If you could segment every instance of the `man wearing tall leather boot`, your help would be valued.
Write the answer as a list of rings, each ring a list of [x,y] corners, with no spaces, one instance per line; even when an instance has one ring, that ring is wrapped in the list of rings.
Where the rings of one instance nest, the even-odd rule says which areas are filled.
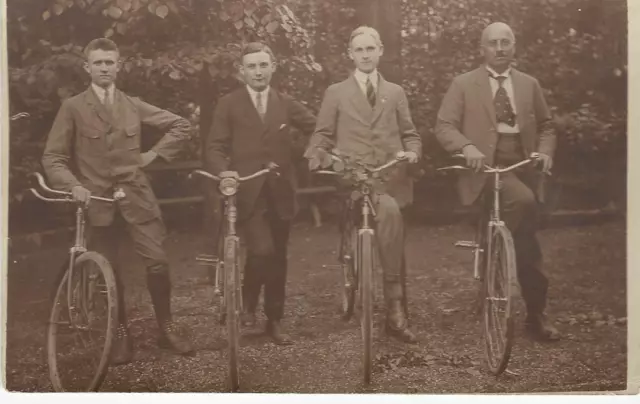
[[[122,271],[127,269],[118,263],[118,243],[125,229],[131,238],[135,252],[141,257],[146,270],[147,284],[159,328],[159,344],[181,354],[193,353],[190,342],[172,320],[170,304],[171,284],[168,262],[163,246],[166,232],[157,201],[147,177],[142,168],[159,156],[169,162],[177,156],[183,143],[189,139],[190,123],[176,115],[129,96],[115,87],[115,80],[120,67],[120,55],[117,45],[109,39],[99,38],[90,42],[85,49],[85,69],[91,77],[91,84],[87,90],[62,102],[48,137],[42,160],[43,167],[51,183],[57,188],[71,191],[75,200],[88,204],[88,216],[91,248],[103,253],[114,268],[118,290],[119,307],[117,333],[113,344],[111,360],[112,364],[123,364],[132,361],[133,351],[126,316]],[[164,132],[164,137],[147,152],[141,153],[141,124],[154,127]],[[114,188],[122,188],[127,196],[116,204],[100,203],[89,203],[91,194],[102,197],[112,195]]]
[[[366,164],[380,165],[395,157],[398,152],[405,152],[409,163],[416,163],[422,154],[422,141],[412,121],[405,92],[399,85],[386,81],[376,69],[384,49],[378,32],[370,27],[358,27],[351,35],[349,42],[349,55],[355,65],[355,70],[345,81],[331,85],[326,91],[318,117],[318,122],[309,147],[305,155],[309,160],[310,169],[315,169],[326,160],[326,151],[336,148],[343,154],[357,159]],[[384,185],[384,189],[374,195],[376,215],[375,219],[377,243],[384,273],[384,293],[387,306],[387,318],[386,327],[388,334],[404,342],[413,343],[418,340],[409,327],[403,304],[402,272],[404,253],[404,227],[402,209],[413,201],[413,182],[405,166],[398,166],[396,171]]]

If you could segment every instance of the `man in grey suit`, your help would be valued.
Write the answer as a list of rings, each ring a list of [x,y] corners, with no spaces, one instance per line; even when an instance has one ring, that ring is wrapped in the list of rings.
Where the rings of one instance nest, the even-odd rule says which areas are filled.
[[[551,169],[556,143],[556,137],[550,125],[551,117],[540,86],[536,79],[510,66],[515,52],[515,37],[510,27],[503,23],[492,23],[482,32],[481,51],[485,61],[483,65],[454,79],[442,102],[438,115],[435,133],[438,140],[447,152],[462,152],[471,170],[460,174],[458,182],[458,190],[463,204],[482,203],[480,196],[485,188],[487,176],[481,171],[485,163],[507,165],[520,161],[534,152],[539,153],[543,172]],[[537,197],[534,193],[536,176],[535,168],[529,167],[503,176],[501,193],[503,217],[514,238],[517,260],[518,279],[527,308],[526,328],[535,337],[541,340],[554,340],[559,338],[559,333],[546,319],[544,315],[548,285],[548,281],[542,270],[542,253],[536,236],[538,205]]]
[[[378,31],[369,27],[358,27],[351,35],[349,43],[349,56],[354,62],[356,69],[346,80],[332,85],[327,89],[319,112],[315,131],[306,154],[312,171],[326,160],[326,151],[335,147],[343,154],[367,164],[379,165],[393,159],[398,152],[404,152],[410,163],[416,163],[422,153],[422,142],[411,119],[406,95],[401,87],[384,79],[376,70],[383,48]],[[402,304],[403,292],[400,275],[404,262],[404,226],[401,209],[411,203],[413,198],[413,185],[405,166],[401,164],[376,196],[376,231],[380,256],[384,272],[384,291],[387,304],[387,333],[405,342],[416,342],[416,338],[409,328]]]
[[[88,219],[91,226],[90,244],[105,255],[114,268],[118,291],[118,324],[111,355],[111,363],[116,365],[130,362],[133,357],[133,349],[127,322],[122,271],[130,270],[127,265],[121,265],[118,258],[119,245],[124,230],[130,234],[134,251],[142,258],[146,271],[147,285],[158,324],[160,345],[182,354],[193,354],[193,347],[187,337],[172,319],[171,308],[171,283],[169,265],[164,246],[166,230],[154,192],[142,168],[158,157],[169,162],[175,160],[189,138],[190,124],[186,119],[130,96],[116,88],[115,81],[121,65],[119,49],[115,43],[105,37],[90,41],[85,50],[85,69],[91,78],[91,85],[83,92],[64,101],[59,110],[47,139],[42,161],[45,172],[54,187],[72,192],[74,199],[88,204],[91,195],[103,197],[112,195],[115,188],[122,188],[127,196],[117,204],[91,203],[88,207]],[[165,135],[149,151],[141,152],[141,129],[143,124],[164,131]]]

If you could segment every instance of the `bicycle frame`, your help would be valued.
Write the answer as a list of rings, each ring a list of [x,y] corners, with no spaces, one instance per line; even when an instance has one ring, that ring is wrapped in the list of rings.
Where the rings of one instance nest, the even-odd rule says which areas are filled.
[[[501,174],[506,173],[533,162],[538,161],[539,157],[539,153],[532,153],[530,157],[512,165],[503,168],[499,166],[493,167],[485,164],[483,172],[488,174],[492,174],[492,204],[487,223],[487,245],[488,253],[491,254],[491,233],[493,228],[499,225],[504,227],[504,223],[501,219],[500,192],[502,185],[500,178]],[[478,280],[482,279],[480,264],[480,254],[484,251],[478,243],[478,239],[472,242],[466,241],[459,241],[455,243],[456,247],[470,248],[474,249],[474,279]],[[439,171],[452,170],[469,170],[469,168],[461,165],[454,165],[436,169]],[[463,154],[456,154],[451,157],[458,158],[464,158]],[[546,174],[551,175],[551,173]]]
[[[81,254],[87,252],[87,246],[85,230],[86,226],[85,213],[87,206],[79,201],[73,201],[71,192],[58,191],[48,187],[42,175],[37,172],[33,174],[36,178],[41,188],[50,193],[64,196],[64,198],[51,198],[45,197],[38,193],[33,187],[29,190],[39,199],[47,202],[68,203],[76,203],[76,219],[74,243],[69,250],[69,262],[67,272],[67,305],[69,312],[70,325],[76,328],[80,328],[73,321],[74,317],[72,312],[75,308],[72,303],[72,295],[71,290],[75,259]],[[89,197],[93,200],[112,203],[125,197],[124,193],[121,189],[117,189],[114,193],[114,199],[93,196]],[[86,307],[87,299],[92,298],[86,296],[87,284],[86,274],[83,272],[81,280],[81,300],[80,304],[83,308]]]

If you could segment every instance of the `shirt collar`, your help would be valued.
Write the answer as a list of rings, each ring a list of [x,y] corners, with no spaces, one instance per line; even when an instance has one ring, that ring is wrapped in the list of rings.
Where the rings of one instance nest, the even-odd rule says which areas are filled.
[[[501,74],[499,74],[489,66],[487,65],[485,65],[485,66],[487,70],[490,74],[491,75],[495,77],[501,76],[506,77],[510,77],[511,71],[511,67],[509,67]]]
[[[259,93],[248,85],[246,85],[246,87],[253,101],[254,100],[255,102],[257,94]],[[270,88],[270,86],[267,86],[264,90],[260,92],[265,98],[263,100],[268,96]]]
[[[92,87],[94,91],[98,97],[100,101],[104,103],[104,101],[106,89],[101,87],[94,83],[92,83]],[[109,89],[109,93],[111,96],[111,101],[113,101],[115,87],[116,86],[112,83],[108,89]]]
[[[367,81],[367,78],[371,78],[370,79],[375,89],[376,87],[377,89],[378,81],[378,73],[377,69],[374,69],[371,73],[367,73],[369,74],[363,72],[358,69],[356,69],[354,75],[357,80],[364,85]]]

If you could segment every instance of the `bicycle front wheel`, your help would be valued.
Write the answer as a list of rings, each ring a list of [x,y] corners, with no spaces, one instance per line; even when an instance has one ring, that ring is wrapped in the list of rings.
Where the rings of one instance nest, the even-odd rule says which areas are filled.
[[[514,244],[510,231],[503,225],[495,225],[492,230],[488,246],[487,265],[484,281],[484,302],[483,306],[484,322],[485,352],[488,365],[491,372],[496,375],[500,374],[506,369],[512,349],[514,333],[513,315],[512,311],[516,277],[516,265]]]
[[[237,391],[239,387],[239,339],[240,335],[239,320],[241,305],[239,255],[240,251],[239,238],[236,236],[229,236],[225,238],[224,268],[225,274],[224,292],[226,308],[226,321],[228,342],[229,364],[229,382],[231,391]]]
[[[112,267],[103,256],[95,252],[86,252],[76,258],[72,267],[68,268],[57,285],[47,328],[47,353],[50,379],[55,391],[98,391],[108,370],[109,358],[117,321],[117,291],[115,278]]]
[[[361,324],[363,344],[363,361],[364,383],[368,385],[371,381],[372,369],[373,347],[373,277],[373,258],[374,234],[372,229],[361,229],[358,235],[358,256],[357,260],[358,266],[357,271],[360,284],[359,290],[362,308],[361,319]]]

